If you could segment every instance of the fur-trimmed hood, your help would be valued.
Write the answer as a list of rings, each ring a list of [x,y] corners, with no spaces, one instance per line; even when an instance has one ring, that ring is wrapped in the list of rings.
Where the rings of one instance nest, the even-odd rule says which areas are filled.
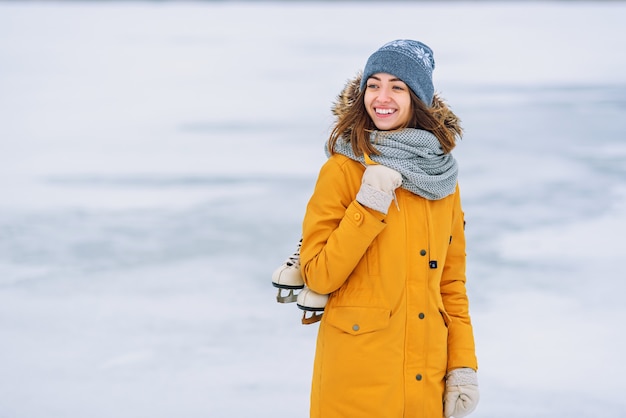
[[[337,97],[331,108],[332,112],[338,119],[347,112],[347,110],[351,107],[358,96],[360,89],[360,84],[362,76],[361,71],[353,78],[348,80],[342,91]],[[433,104],[432,108],[436,117],[457,137],[461,139],[463,132],[460,119],[456,116],[439,95],[436,92],[433,99]]]

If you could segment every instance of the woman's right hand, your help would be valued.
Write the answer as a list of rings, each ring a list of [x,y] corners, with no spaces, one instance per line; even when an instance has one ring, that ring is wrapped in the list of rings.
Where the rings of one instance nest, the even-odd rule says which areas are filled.
[[[400,173],[388,167],[379,164],[367,166],[363,175],[360,189],[356,196],[356,200],[363,205],[380,212],[386,214],[391,203],[395,196],[395,191],[402,183],[402,177]]]

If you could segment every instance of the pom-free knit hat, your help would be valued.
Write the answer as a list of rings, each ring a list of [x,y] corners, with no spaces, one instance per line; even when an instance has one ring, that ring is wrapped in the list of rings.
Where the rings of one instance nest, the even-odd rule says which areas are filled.
[[[366,64],[361,81],[360,88],[364,92],[368,78],[377,73],[387,73],[396,76],[406,84],[428,107],[432,106],[434,91],[432,79],[432,73],[435,67],[433,52],[428,46],[418,41],[401,39],[390,42],[384,45],[370,56]]]

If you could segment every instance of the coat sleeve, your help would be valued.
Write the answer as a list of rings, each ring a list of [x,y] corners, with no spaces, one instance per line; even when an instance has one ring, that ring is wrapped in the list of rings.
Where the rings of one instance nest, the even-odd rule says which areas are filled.
[[[361,183],[362,171],[348,166],[355,163],[343,157],[333,155],[322,167],[312,196],[308,203],[303,223],[303,240],[301,250],[301,263],[304,282],[312,290],[321,294],[328,294],[338,289],[346,281],[366,252],[371,243],[386,226],[383,214],[360,205],[355,199],[356,194]]]
[[[464,228],[465,223],[460,201],[460,193],[457,185],[454,207],[453,221],[449,247],[440,285],[440,289],[444,307],[450,319],[448,327],[448,370],[462,367],[477,368],[473,330],[469,313],[469,303],[466,290],[466,244]]]

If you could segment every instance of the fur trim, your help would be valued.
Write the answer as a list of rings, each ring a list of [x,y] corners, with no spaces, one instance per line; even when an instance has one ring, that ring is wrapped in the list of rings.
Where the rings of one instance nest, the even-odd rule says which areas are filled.
[[[362,72],[359,72],[355,77],[347,81],[343,89],[336,99],[331,108],[333,114],[338,118],[345,114],[349,108],[353,105],[359,93]],[[456,137],[461,138],[463,134],[463,130],[461,126],[461,121],[452,111],[438,93],[434,94],[432,109],[436,118],[452,131]]]

